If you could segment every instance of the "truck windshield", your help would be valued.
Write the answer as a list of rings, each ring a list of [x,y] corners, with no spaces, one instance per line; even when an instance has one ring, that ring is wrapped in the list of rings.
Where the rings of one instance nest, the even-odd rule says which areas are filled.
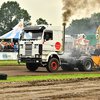
[[[24,31],[23,33],[22,31],[21,37],[22,35],[21,39],[31,39],[40,40],[42,37],[42,32],[38,31]]]

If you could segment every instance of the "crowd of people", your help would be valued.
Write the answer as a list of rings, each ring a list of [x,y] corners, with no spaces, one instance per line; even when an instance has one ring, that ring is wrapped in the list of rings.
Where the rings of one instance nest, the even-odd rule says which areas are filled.
[[[18,43],[16,42],[17,43],[11,42],[0,42],[0,50],[1,52],[5,52],[6,51],[7,52],[12,51],[17,52],[18,50]]]
[[[71,52],[74,50],[77,50],[78,52],[90,54],[91,55],[92,54],[96,54],[94,55],[99,56],[100,54],[100,46],[98,45],[84,45],[86,46],[79,45],[69,46],[71,45],[66,45],[65,47],[65,51],[68,52],[72,51]]]
[[[98,45],[93,46],[95,45],[84,45],[86,46],[79,45],[75,45],[73,46],[69,45],[65,45],[65,52],[72,52],[73,50],[77,50],[78,52],[91,54],[95,54],[96,56],[100,56],[100,46]],[[15,42],[0,42],[0,51],[2,52],[7,51],[5,52],[13,51],[11,52],[15,51],[13,52],[18,52],[18,44],[19,46],[18,42],[13,43]]]

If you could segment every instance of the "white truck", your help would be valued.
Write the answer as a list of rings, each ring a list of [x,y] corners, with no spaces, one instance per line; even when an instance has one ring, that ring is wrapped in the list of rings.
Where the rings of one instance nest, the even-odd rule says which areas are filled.
[[[76,66],[81,71],[88,71],[92,70],[93,65],[94,65],[93,61],[90,56],[84,56],[84,55],[79,57],[75,57],[71,55],[64,57],[64,58],[59,56],[64,53],[65,35],[65,23],[64,26],[64,31],[62,32],[60,28],[61,27],[57,27],[41,25],[25,27],[21,33],[20,34],[19,48],[18,55],[18,62],[21,63],[26,63],[26,65],[27,69],[31,71],[35,71],[38,67],[46,67],[47,71],[52,72],[53,72],[57,71],[60,66],[64,70],[73,70]]]

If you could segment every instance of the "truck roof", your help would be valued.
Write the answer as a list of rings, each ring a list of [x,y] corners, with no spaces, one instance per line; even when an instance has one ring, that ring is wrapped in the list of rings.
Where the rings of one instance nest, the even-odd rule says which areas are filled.
[[[32,30],[31,31],[33,30],[38,31],[43,31],[44,29],[51,30],[61,30],[59,26],[50,26],[46,25],[48,26],[38,25],[36,26],[29,26],[24,28],[25,32],[26,31]]]
[[[29,27],[25,27],[24,30],[26,31],[33,30],[37,30],[38,32],[38,30],[42,31],[47,27],[41,26],[27,26]]]

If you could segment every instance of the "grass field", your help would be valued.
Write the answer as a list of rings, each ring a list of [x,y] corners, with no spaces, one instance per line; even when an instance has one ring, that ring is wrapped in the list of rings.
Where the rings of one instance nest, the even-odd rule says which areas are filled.
[[[19,65],[18,60],[0,60],[0,66],[6,65],[4,66],[9,65]],[[24,63],[20,63],[20,65],[27,65]]]
[[[100,77],[100,74],[98,73],[94,73],[90,74],[72,74],[60,75],[62,74],[58,75],[48,75],[34,76],[28,76],[14,77],[8,77],[7,80],[0,80],[0,82],[14,82],[27,81],[32,81],[43,80],[47,80],[60,79],[68,79],[81,78],[85,78],[89,77],[87,78],[94,77]]]

